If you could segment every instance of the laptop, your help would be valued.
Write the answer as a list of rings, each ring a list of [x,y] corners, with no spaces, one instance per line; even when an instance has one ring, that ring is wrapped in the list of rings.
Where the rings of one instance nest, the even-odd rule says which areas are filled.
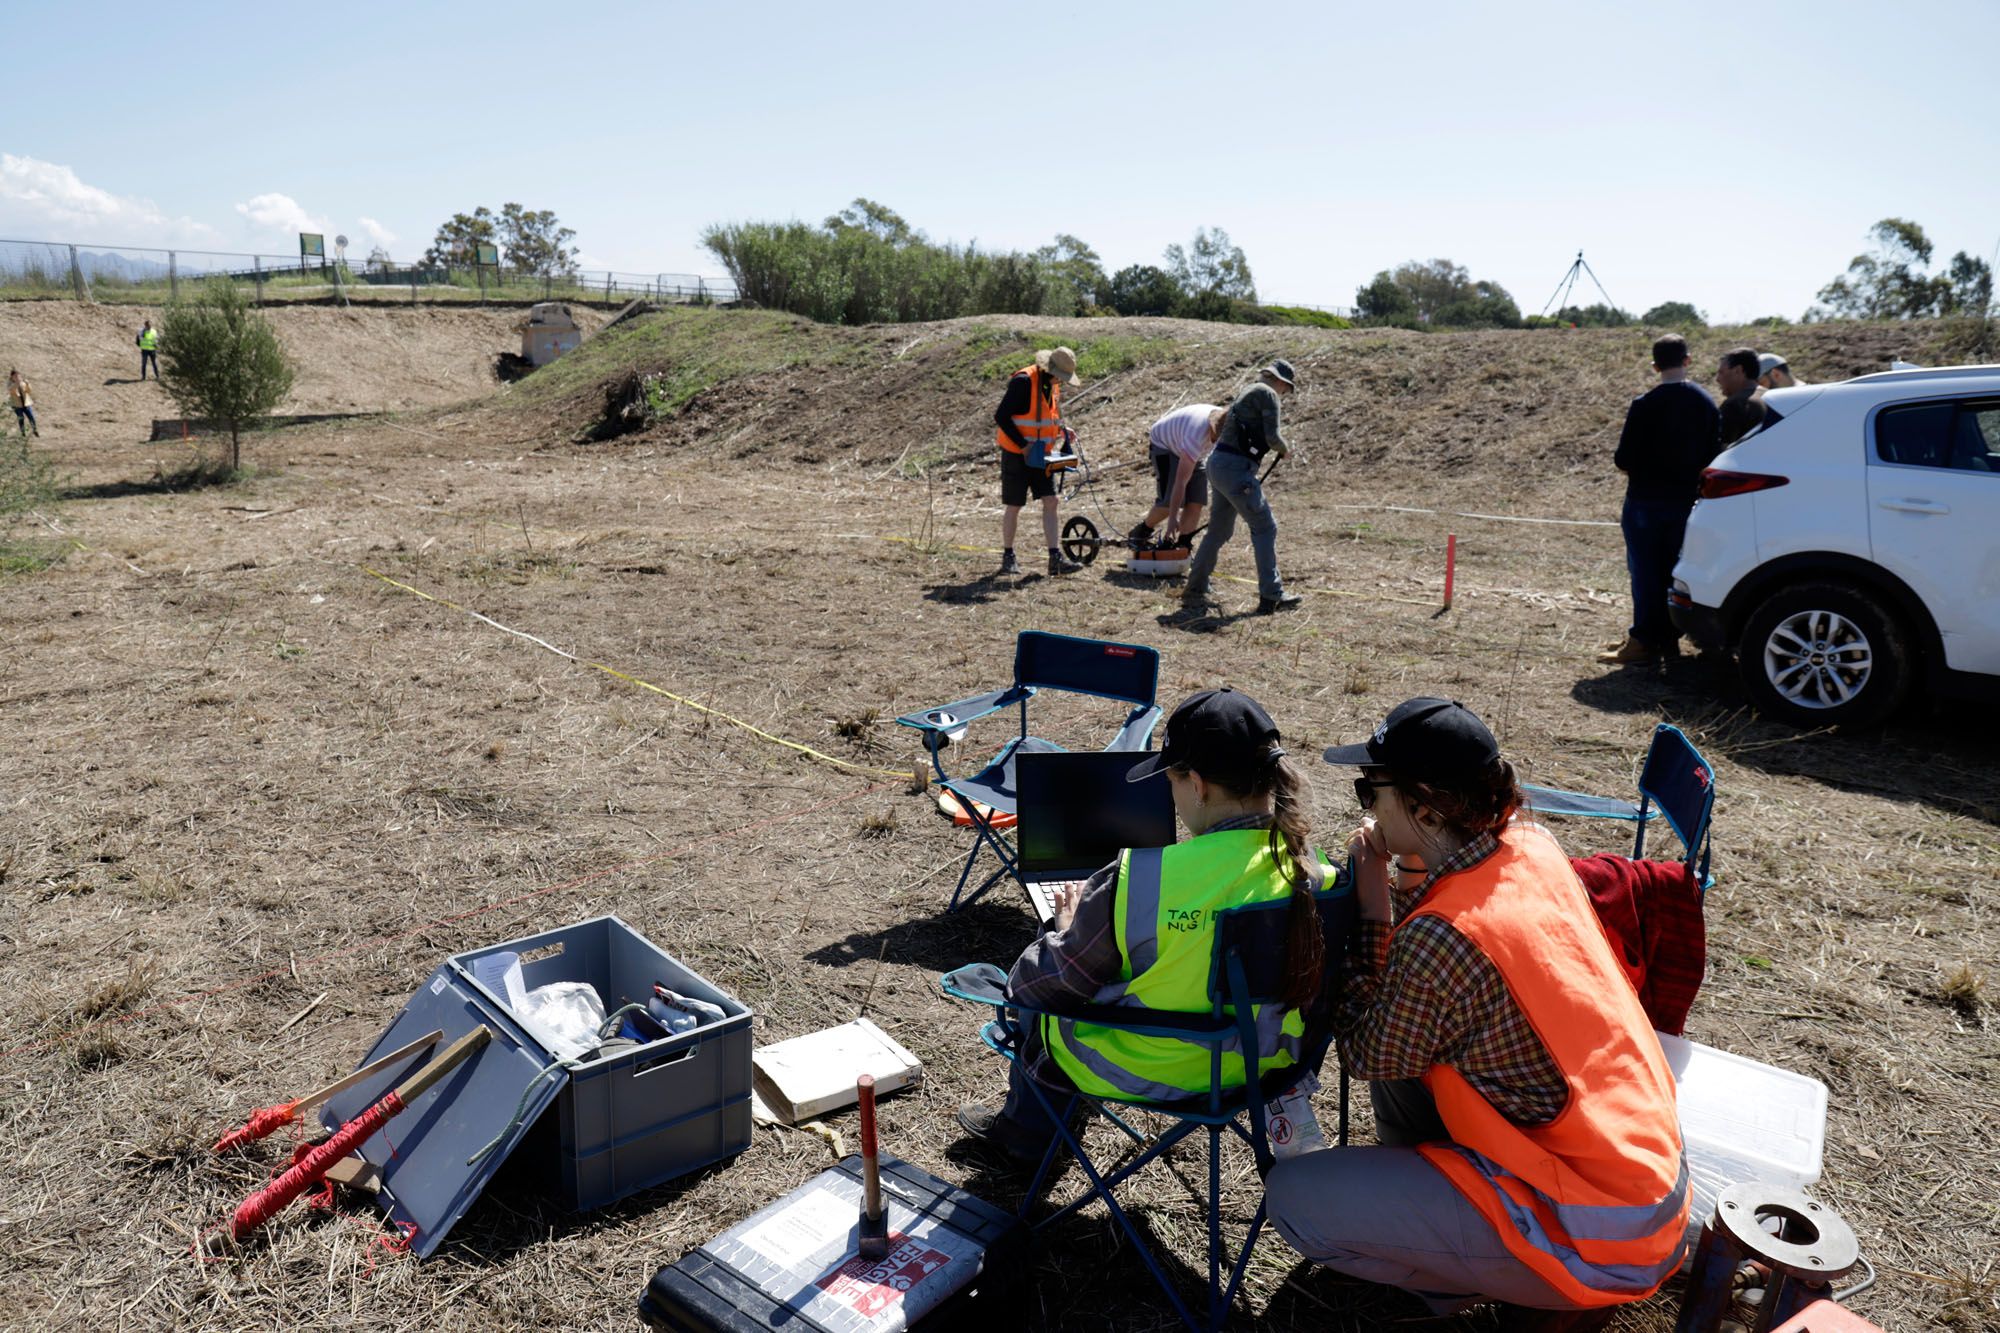
[[[1082,883],[1129,847],[1164,847],[1176,842],[1176,823],[1168,781],[1163,772],[1136,783],[1126,782],[1127,772],[1149,756],[1149,752],[1027,752],[1016,755],[1018,873],[1042,930],[1053,925],[1055,892],[1066,885]]]

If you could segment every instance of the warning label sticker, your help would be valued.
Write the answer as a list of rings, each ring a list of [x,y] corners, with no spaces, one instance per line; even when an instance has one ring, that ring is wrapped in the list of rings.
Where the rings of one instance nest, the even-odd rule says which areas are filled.
[[[815,1284],[829,1296],[854,1309],[865,1318],[872,1319],[916,1289],[925,1280],[951,1263],[951,1255],[898,1232],[891,1232],[891,1254],[879,1260],[854,1257],[821,1278]]]

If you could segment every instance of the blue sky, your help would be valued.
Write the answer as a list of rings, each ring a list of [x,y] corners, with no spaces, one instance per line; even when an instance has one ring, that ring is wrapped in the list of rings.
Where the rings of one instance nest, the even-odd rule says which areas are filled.
[[[1201,225],[1223,227],[1246,252],[1264,299],[1343,306],[1378,268],[1448,256],[1538,311],[1579,247],[1616,302],[1637,312],[1666,299],[1690,300],[1717,319],[1800,313],[1861,247],[1878,217],[1903,215],[1926,227],[1943,259],[1960,248],[1990,259],[2000,238],[2000,123],[1988,73],[2000,41],[2000,3],[1775,3],[1645,8],[1628,4],[1201,5],[1177,3],[999,7],[795,4],[351,4],[310,10],[196,1],[175,7],[9,0],[7,90],[0,104],[0,237],[292,253],[302,227],[413,258],[450,213],[509,200],[553,209],[576,231],[586,267],[716,273],[698,235],[719,219],[819,219],[861,194],[888,204],[935,238],[1029,249],[1067,231],[1094,245],[1110,268],[1150,262]]]

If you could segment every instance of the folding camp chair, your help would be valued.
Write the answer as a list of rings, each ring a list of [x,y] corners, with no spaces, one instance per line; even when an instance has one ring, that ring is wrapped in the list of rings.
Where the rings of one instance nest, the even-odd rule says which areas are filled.
[[[1073,637],[1032,630],[1018,634],[1011,686],[897,718],[898,723],[921,730],[940,785],[957,799],[970,820],[976,836],[946,911],[975,900],[1002,877],[1019,876],[1017,849],[996,818],[1016,814],[1015,757],[1020,752],[1060,751],[1065,747],[1030,734],[1029,705],[1039,692],[1052,690],[1110,699],[1130,707],[1105,751],[1143,751],[1162,712],[1155,704],[1159,653],[1148,647]],[[1011,706],[1019,706],[1019,731],[984,767],[969,775],[954,776],[946,770],[943,750],[964,737],[968,724]],[[1001,865],[968,894],[965,887],[982,848],[991,847]]]
[[[1711,861],[1711,822],[1715,797],[1712,767],[1678,728],[1664,722],[1656,728],[1638,780],[1639,800],[1594,796],[1526,784],[1522,785],[1527,807],[1535,813],[1623,819],[1637,823],[1632,859],[1644,856],[1647,823],[1662,814],[1683,845],[1683,858],[1703,891],[1712,886]]]
[[[1220,1329],[1267,1217],[1261,1198],[1240,1249],[1231,1259],[1221,1229],[1221,1153],[1225,1128],[1252,1149],[1261,1178],[1274,1161],[1266,1133],[1265,1101],[1280,1095],[1307,1072],[1318,1072],[1331,1041],[1330,1009],[1339,986],[1356,907],[1348,876],[1332,876],[1317,897],[1326,955],[1323,999],[1308,1016],[1297,1065],[1261,1072],[1251,1006],[1275,1001],[1283,989],[1290,902],[1283,900],[1230,909],[1217,915],[1207,1013],[1181,1015],[1150,1013],[1136,1022],[1133,1009],[1109,1004],[1066,1012],[1061,1017],[1141,1035],[1182,1041],[1205,1048],[1210,1058],[1210,1091],[1204,1096],[1176,1102],[1054,1093],[1028,1080],[1044,1114],[1057,1128],[1020,1208],[1023,1218],[1037,1205],[1060,1151],[1070,1151],[1090,1184],[1083,1194],[1034,1224],[1033,1231],[1043,1232],[1100,1197],[1180,1317],[1192,1330]],[[1115,1193],[1120,1184],[1204,1127],[1209,1140],[1207,1219],[1207,1301],[1204,1320],[1195,1317]],[[993,1006],[997,1014],[982,1026],[983,1041],[1010,1060],[1019,1059],[1027,1028],[1042,1012],[1013,1005],[1005,995],[1005,973],[990,964],[974,964],[945,975],[940,983],[948,994]],[[1111,1108],[1134,1108],[1166,1116],[1174,1123],[1134,1158],[1106,1172],[1088,1158],[1071,1117],[1079,1102],[1104,1115],[1135,1138],[1139,1137]],[[1245,1083],[1236,1089],[1223,1090],[1223,1055],[1229,1048],[1243,1053]],[[1338,1142],[1346,1145],[1349,1083],[1343,1070],[1339,1082]]]

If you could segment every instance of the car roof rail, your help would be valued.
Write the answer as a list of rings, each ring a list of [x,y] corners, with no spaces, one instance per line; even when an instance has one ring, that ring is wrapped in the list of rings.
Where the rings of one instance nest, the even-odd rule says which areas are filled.
[[[1949,379],[2000,376],[2000,363],[1962,366],[1910,368],[1876,372],[1851,378],[1846,383],[1854,384],[1892,381],[1903,382],[1922,379]]]

